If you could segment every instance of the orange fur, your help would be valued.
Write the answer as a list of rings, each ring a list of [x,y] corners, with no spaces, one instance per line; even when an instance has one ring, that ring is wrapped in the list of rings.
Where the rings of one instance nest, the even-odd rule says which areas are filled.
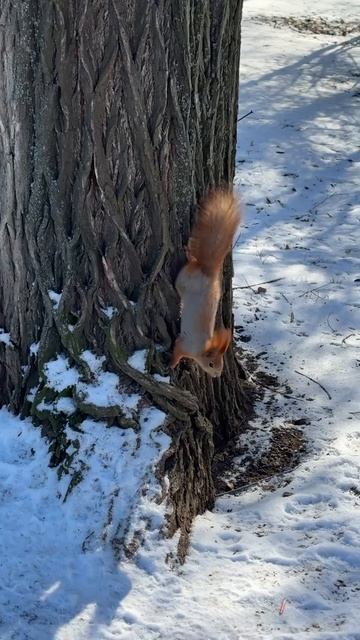
[[[230,344],[232,336],[231,330],[223,328],[214,332],[214,334],[212,338],[206,342],[205,349],[206,354],[210,351],[216,352],[222,354],[226,352]]]
[[[231,344],[232,330],[222,328],[214,330],[216,315],[221,294],[221,282],[223,263],[227,254],[231,249],[233,238],[240,219],[239,207],[234,195],[229,191],[219,189],[211,192],[201,201],[197,219],[186,248],[187,263],[179,273],[176,284],[182,303],[182,334],[176,339],[170,366],[175,367],[182,358],[190,358],[196,361],[205,372],[214,377],[220,376],[223,368],[223,355]]]
[[[238,204],[234,196],[229,190],[219,189],[210,192],[200,203],[198,211],[198,217],[187,246],[187,255],[188,261],[196,261],[204,273],[210,276],[220,272],[225,258],[232,246],[233,237],[240,220],[240,216]]]

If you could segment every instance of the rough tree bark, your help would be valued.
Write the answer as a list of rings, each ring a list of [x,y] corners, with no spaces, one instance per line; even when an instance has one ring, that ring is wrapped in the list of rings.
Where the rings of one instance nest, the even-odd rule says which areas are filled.
[[[80,356],[84,347],[106,355],[108,367],[141,386],[169,415],[168,428],[174,443],[163,465],[171,479],[170,493],[175,507],[169,529],[181,526],[185,532],[193,515],[205,509],[213,500],[211,461],[214,450],[240,431],[247,417],[248,399],[241,385],[242,373],[231,349],[227,355],[223,377],[213,381],[190,363],[181,366],[170,386],[155,382],[150,373],[166,369],[166,357],[178,330],[178,302],[173,281],[184,260],[184,251],[198,198],[210,186],[233,182],[242,0],[153,0],[0,0],[0,327],[11,336],[11,344],[0,342],[0,402],[23,414],[36,413],[44,363],[63,351],[88,375]],[[127,365],[127,357],[134,349],[150,347],[149,374],[141,374]],[[231,326],[231,259],[225,266],[223,302],[220,310],[225,326]],[[29,389],[40,383],[39,392],[32,402],[27,399]],[[48,291],[61,294],[60,304],[55,306]],[[110,319],[104,310],[111,305],[119,312]],[[29,347],[39,342],[38,353]]]

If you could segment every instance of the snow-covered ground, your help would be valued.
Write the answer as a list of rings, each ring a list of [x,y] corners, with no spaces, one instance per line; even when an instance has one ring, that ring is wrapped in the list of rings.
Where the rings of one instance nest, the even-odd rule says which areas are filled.
[[[307,452],[297,468],[273,480],[272,488],[259,484],[240,493],[219,498],[214,511],[196,519],[187,564],[178,569],[164,558],[175,549],[176,540],[166,541],[159,534],[164,508],[151,471],[169,442],[160,429],[164,414],[152,408],[140,409],[141,430],[107,428],[90,420],[82,425],[82,433],[68,432],[74,455],[59,483],[56,470],[48,468],[48,447],[29,421],[21,422],[3,410],[0,416],[0,640],[220,640],[273,639],[360,640],[360,233],[359,82],[360,72],[359,34],[335,35],[313,33],[301,18],[319,16],[332,22],[335,34],[358,17],[356,1],[302,2],[248,0],[244,6],[240,115],[252,109],[255,113],[239,122],[239,147],[236,177],[247,215],[235,253],[235,288],[235,297],[237,336],[251,336],[245,347],[258,357],[259,370],[278,374],[279,388],[264,388],[264,401],[258,405],[258,417],[253,421],[254,435],[247,435],[243,444],[265,447],[272,427],[288,428],[300,417],[308,443]],[[147,535],[135,558],[116,561],[116,539],[127,541],[130,556],[144,527]],[[96,375],[90,398],[94,403],[106,381],[95,361]],[[295,16],[302,31],[270,18]],[[116,383],[111,379],[111,406],[117,403]],[[77,374],[59,361],[73,382],[77,384]],[[131,531],[125,527],[130,512],[136,509]],[[129,412],[138,404],[134,395],[129,401]]]

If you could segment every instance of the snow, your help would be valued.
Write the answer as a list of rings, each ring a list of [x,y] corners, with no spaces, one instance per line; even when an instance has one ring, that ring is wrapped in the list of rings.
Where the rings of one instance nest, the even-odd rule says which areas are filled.
[[[346,21],[355,19],[358,20],[358,7],[357,3],[350,0],[339,0],[337,3],[332,0],[319,0],[315,3],[311,0],[303,0],[300,2],[290,4],[288,0],[277,0],[273,3],[268,0],[244,0],[244,18],[243,27],[248,29],[244,37],[248,37],[251,33],[247,23],[247,18],[261,15],[274,16],[297,16],[306,17],[321,16],[327,19],[342,19]],[[291,41],[294,46],[293,50],[296,55],[300,45],[300,39],[296,39],[296,43]],[[272,52],[276,55],[281,50],[275,42]],[[246,60],[243,54],[242,62]],[[255,53],[252,49],[251,56]],[[274,33],[276,38],[278,33]]]
[[[79,381],[79,373],[76,368],[71,366],[68,359],[61,353],[57,358],[49,362],[44,366],[44,370],[47,380],[48,386],[59,392],[63,391],[68,388],[76,385]]]
[[[67,415],[70,415],[76,411],[76,406],[72,398],[68,397],[61,397],[55,401],[51,403],[46,403],[45,401],[41,401],[37,406],[38,411],[49,411],[59,413],[63,413]],[[30,400],[31,398],[30,394],[26,397]],[[35,397],[34,393],[33,400]]]
[[[10,333],[5,332],[4,329],[0,328],[0,343],[2,343],[8,346],[13,347],[13,342],[12,344]]]
[[[146,360],[148,352],[145,348],[144,350],[138,350],[133,353],[132,356],[129,357],[128,362],[132,367],[143,373],[147,372],[146,371]]]
[[[358,6],[349,0],[291,3],[280,0],[245,0],[243,22],[240,113],[255,112],[239,123],[236,185],[241,195],[246,216],[234,254],[234,293],[236,337],[241,345],[246,337],[245,350],[257,356],[258,368],[250,376],[256,384],[259,370],[277,375],[280,387],[266,387],[250,429],[240,442],[258,456],[267,450],[273,428],[289,429],[295,418],[302,418],[308,448],[296,468],[217,499],[215,510],[195,519],[188,560],[182,568],[173,563],[178,536],[169,541],[160,534],[165,521],[167,477],[162,488],[154,475],[155,465],[171,442],[161,429],[165,415],[153,408],[140,408],[135,394],[124,393],[115,375],[103,370],[104,359],[88,351],[81,355],[95,378],[86,386],[77,368],[61,355],[45,367],[49,385],[58,391],[80,387],[92,403],[122,402],[140,411],[140,430],[113,428],[87,419],[78,432],[67,428],[69,468],[58,481],[57,470],[48,468],[48,446],[29,420],[22,421],[1,410],[0,425],[0,637],[9,640],[184,640],[360,640],[360,545],[360,304],[359,111],[356,84],[360,72],[355,35],[337,36],[298,30],[272,22],[272,16],[321,16],[329,20],[355,20]],[[146,352],[136,352],[128,362],[139,371],[145,371]],[[71,412],[70,398],[59,398],[53,410]],[[246,472],[246,457],[238,456],[238,469]],[[117,557],[123,540],[129,557]],[[80,473],[84,479],[69,491]]]
[[[128,359],[128,363],[134,368],[142,373],[146,373],[147,371],[146,365],[146,361],[148,354],[148,349],[138,350],[133,353]],[[162,383],[169,384],[170,382],[170,376],[165,376],[155,373],[152,377],[157,381]]]
[[[99,356],[88,350],[84,350],[81,355],[82,360],[87,364],[90,370],[94,375],[98,375],[102,373],[104,363],[106,362],[106,356]]]
[[[30,353],[35,356],[38,354],[40,343],[32,343],[30,346]]]
[[[115,374],[111,372],[103,372],[97,379],[95,384],[90,385],[86,383],[77,383],[77,390],[83,397],[86,402],[101,407],[119,405],[125,405],[129,408],[136,408],[136,407],[141,397],[137,394],[123,394],[118,391],[119,381],[119,377]]]
[[[135,394],[123,393],[119,391],[120,381],[118,376],[111,372],[103,370],[104,356],[98,356],[89,351],[83,351],[81,356],[93,375],[93,379],[92,383],[84,382],[79,371],[75,366],[71,366],[68,359],[62,354],[58,355],[56,359],[50,361],[44,366],[44,370],[46,377],[46,386],[60,392],[70,388],[74,388],[77,394],[83,401],[100,407],[111,406],[122,406],[126,415],[131,415],[131,410],[136,408],[140,400],[140,394]],[[59,405],[59,399],[54,410],[70,413],[71,406],[68,402],[65,408],[64,399]],[[48,409],[50,405],[46,405],[40,402],[39,409]]]
[[[53,304],[54,309],[57,310],[59,306],[61,299],[62,293],[58,293],[52,290],[48,290],[48,293],[49,297]]]
[[[38,388],[36,385],[29,390],[29,392],[26,397],[29,402],[31,402],[35,399]]]
[[[79,441],[82,459],[74,458],[70,472],[58,481],[56,471],[48,468],[48,454],[46,442],[28,420],[19,421],[4,410],[0,411],[0,542],[1,567],[0,608],[0,638],[46,640],[50,638],[101,638],[101,630],[97,636],[97,629],[105,629],[118,609],[125,616],[121,603],[133,586],[125,567],[115,561],[113,549],[116,539],[124,538],[130,546],[138,531],[146,529],[147,542],[139,555],[139,573],[152,570],[146,552],[147,544],[162,550],[166,545],[159,532],[164,519],[164,505],[159,503],[160,488],[154,478],[153,467],[170,444],[170,439],[157,429],[163,422],[165,415],[152,407],[141,412],[141,431],[137,435],[132,429],[106,428],[105,424],[87,420],[82,425],[82,433],[68,431],[67,436]],[[80,469],[83,473],[80,492],[75,490],[66,498],[71,477]]]
[[[153,376],[156,381],[161,382],[167,384],[171,383],[170,382],[170,376],[165,376],[158,374],[154,374]]]
[[[130,410],[136,408],[141,398],[138,394],[127,394],[119,392],[120,381],[118,376],[111,372],[101,370],[106,359],[104,356],[97,356],[89,351],[82,352],[82,359],[86,362],[94,376],[94,382],[90,384],[82,382],[78,382],[76,386],[78,392],[86,402],[101,407],[118,405],[123,407],[126,413],[131,415]]]
[[[111,319],[118,313],[117,309],[111,306],[109,306],[105,308],[104,307],[103,311],[108,318]]]

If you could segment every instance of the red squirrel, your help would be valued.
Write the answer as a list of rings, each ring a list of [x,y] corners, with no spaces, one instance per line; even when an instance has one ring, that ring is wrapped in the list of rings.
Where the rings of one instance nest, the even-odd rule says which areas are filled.
[[[178,274],[175,285],[181,299],[181,332],[175,343],[170,365],[173,369],[182,358],[192,358],[206,372],[213,377],[219,377],[223,369],[223,356],[230,344],[232,335],[231,329],[215,329],[215,319],[221,295],[222,272],[224,259],[231,249],[234,235],[240,220],[239,205],[234,195],[228,190],[217,189],[209,193],[199,204],[197,221],[194,226],[186,249],[187,263]]]

